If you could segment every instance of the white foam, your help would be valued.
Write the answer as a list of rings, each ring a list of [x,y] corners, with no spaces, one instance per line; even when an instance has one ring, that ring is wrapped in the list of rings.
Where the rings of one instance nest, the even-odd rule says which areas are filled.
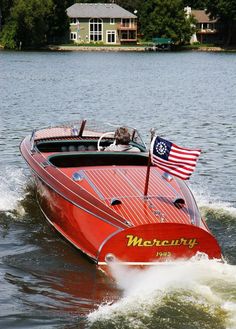
[[[119,287],[123,292],[123,297],[118,301],[113,304],[110,303],[101,305],[98,309],[88,315],[88,321],[91,323],[111,321],[113,325],[118,319],[128,319],[128,323],[131,323],[130,328],[142,328],[146,320],[153,315],[151,309],[158,307],[163,304],[164,297],[173,294],[177,290],[182,300],[187,300],[196,306],[201,304],[212,314],[217,315],[219,309],[228,316],[225,323],[225,328],[230,329],[236,329],[236,266],[218,262],[213,260],[203,259],[199,261],[194,260],[170,265],[152,267],[147,270],[142,270],[127,268],[115,263],[112,264],[111,271]],[[196,187],[191,187],[197,203],[203,215],[209,210],[213,210],[216,215],[230,215],[233,219],[236,218],[236,209],[232,204],[218,200],[212,196],[208,188]]]
[[[193,186],[195,187],[191,187],[191,189],[193,193],[197,203],[200,209],[202,209],[206,208],[214,210],[218,212],[218,211],[225,212],[234,217],[236,217],[236,209],[232,204],[228,202],[224,202],[217,198],[212,196],[211,192],[204,186],[204,189],[203,187],[199,187]]]
[[[236,307],[236,301],[231,297],[233,288],[235,291],[236,279],[236,267],[225,263],[225,264],[210,260],[203,260],[199,261],[190,261],[168,265],[164,265],[153,267],[147,270],[128,269],[118,264],[112,264],[112,273],[116,280],[119,287],[123,290],[124,294],[122,298],[117,302],[113,304],[102,305],[95,311],[89,314],[88,321],[92,323],[99,321],[111,321],[116,322],[117,317],[121,318],[125,318],[132,322],[132,328],[141,328],[143,319],[153,316],[150,310],[163,305],[165,296],[173,294],[177,291],[182,301],[196,305],[196,307],[201,304],[211,309],[208,311],[214,313],[214,310],[219,308],[223,310],[227,315],[228,328],[236,327],[235,311]],[[230,303],[227,301],[231,299]]]
[[[24,213],[24,208],[20,205],[20,201],[24,198],[24,190],[26,182],[26,177],[23,172],[23,169],[16,168],[12,167],[7,167],[1,170],[1,174],[2,178],[0,182],[0,211],[8,213],[14,210],[21,215]]]

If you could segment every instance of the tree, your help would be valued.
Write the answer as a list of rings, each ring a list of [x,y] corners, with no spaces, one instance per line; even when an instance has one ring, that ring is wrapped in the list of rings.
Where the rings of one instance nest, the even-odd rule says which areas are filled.
[[[189,43],[190,38],[193,32],[193,28],[191,24],[191,17],[187,18],[185,13],[183,4],[182,0],[148,0],[143,4],[140,21],[142,27],[142,31],[146,39],[149,39],[155,36],[159,37],[170,38],[176,43],[182,44]]]
[[[236,1],[234,0],[207,0],[207,11],[209,12],[211,17],[218,17],[222,23],[224,23],[226,30],[227,38],[226,36],[225,44],[228,45],[230,44],[232,39],[233,31],[236,31]]]
[[[206,6],[207,0],[184,0],[183,3],[184,3],[184,7],[188,6],[192,8],[193,9],[202,10],[206,8]]]
[[[2,30],[1,41],[4,47],[12,49],[17,48],[22,45],[22,47],[38,47],[50,42],[59,42],[65,37],[69,30],[69,21],[66,13],[66,9],[72,2],[72,0],[14,0],[16,1],[11,0],[11,7],[7,6],[8,0],[1,0],[0,4],[4,10],[5,23]]]
[[[14,4],[10,11],[10,16],[3,28],[2,35],[2,41],[3,45],[7,48],[17,48],[22,45],[24,47],[36,47],[42,45],[47,41],[45,36],[48,29],[48,24],[47,19],[50,12],[52,8],[52,0],[16,0]]]
[[[47,42],[50,43],[55,43],[60,42],[64,39],[66,39],[66,36],[69,30],[69,19],[66,13],[66,9],[70,6],[72,1],[64,0],[53,0],[53,4],[52,9],[48,17],[48,30],[46,34],[47,36]]]
[[[137,14],[139,14],[139,12],[143,5],[144,1],[142,0],[116,0],[115,3],[119,5],[132,13],[134,13],[134,11],[137,11]]]
[[[2,19],[1,24],[4,25],[10,13],[10,10],[13,4],[14,0],[0,0],[0,14]]]

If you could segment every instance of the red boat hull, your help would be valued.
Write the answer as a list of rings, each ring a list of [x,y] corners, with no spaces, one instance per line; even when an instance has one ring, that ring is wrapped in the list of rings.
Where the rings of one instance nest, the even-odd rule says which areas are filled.
[[[201,217],[194,199],[186,184],[176,178],[166,179],[162,170],[152,166],[150,171],[149,192],[147,196],[143,195],[148,156],[140,146],[141,152],[134,155],[123,152],[115,153],[92,151],[80,151],[81,147],[92,147],[101,134],[96,135],[93,131],[86,131],[86,136],[66,137],[72,131],[67,126],[63,128],[49,128],[37,132],[35,139],[27,137],[22,141],[20,148],[22,154],[32,171],[36,181],[38,202],[43,213],[53,227],[67,240],[98,264],[102,266],[115,259],[125,264],[136,265],[149,265],[155,263],[180,259],[188,259],[200,253],[205,254],[212,259],[221,259],[221,250],[216,240]],[[85,128],[82,124],[81,131]]]
[[[100,265],[105,265],[108,261],[106,256],[113,255],[114,259],[133,265],[147,265],[154,262],[172,261],[176,259],[185,259],[193,257],[198,253],[204,253],[210,258],[221,259],[221,251],[216,239],[207,231],[201,228],[184,224],[172,223],[163,223],[147,224],[121,230],[105,221],[82,209],[69,202],[37,179],[38,200],[41,208],[46,217],[56,230],[76,247],[91,258]]]
[[[178,259],[187,259],[192,257],[199,253],[207,254],[209,258],[213,258],[217,259],[221,258],[221,250],[215,238],[205,230],[197,227],[192,227],[186,224],[166,223],[160,223],[156,224],[147,224],[124,230],[111,237],[101,248],[98,259],[98,263],[102,265],[113,255],[116,260],[132,265],[147,265],[154,262],[172,261]]]
[[[50,188],[44,183],[41,180],[37,179],[37,183],[38,201],[41,209],[47,219],[62,236],[80,250],[91,258],[96,262],[98,257],[98,250],[105,239],[112,234],[118,232],[118,228],[86,211],[70,202]]]

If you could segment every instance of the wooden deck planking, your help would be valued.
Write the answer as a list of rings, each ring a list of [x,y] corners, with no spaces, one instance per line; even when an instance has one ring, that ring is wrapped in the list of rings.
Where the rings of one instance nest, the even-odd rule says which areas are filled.
[[[162,222],[190,223],[189,213],[186,208],[180,210],[175,207],[173,203],[177,196],[182,196],[182,193],[176,191],[173,186],[164,181],[160,175],[152,171],[151,173],[149,187],[148,200],[144,200],[142,188],[144,188],[146,168],[144,167],[130,168],[116,167],[111,169],[109,168],[86,169],[86,175],[99,192],[99,194],[104,196],[106,204],[111,207],[120,215],[130,221],[135,225],[139,225],[147,223]],[[121,199],[122,204],[117,206],[111,206],[110,201],[114,197]]]

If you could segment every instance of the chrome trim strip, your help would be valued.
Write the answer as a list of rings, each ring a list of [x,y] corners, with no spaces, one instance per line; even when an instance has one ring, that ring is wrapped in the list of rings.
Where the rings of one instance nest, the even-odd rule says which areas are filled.
[[[94,214],[94,213],[83,207],[72,201],[68,198],[66,197],[61,193],[56,190],[49,184],[44,181],[41,176],[39,176],[31,167],[31,170],[33,170],[35,174],[44,184],[50,188],[59,195],[67,201],[69,202],[80,209],[97,218],[115,227],[122,230],[120,227],[103,218],[99,216]]]
[[[176,262],[172,261],[160,262],[126,262],[118,261],[115,263],[119,265],[132,266],[167,266],[172,266],[178,264],[184,264],[187,262]],[[108,266],[109,264],[105,262],[102,262],[98,261],[97,265],[104,266],[104,265]]]
[[[98,258],[101,251],[103,247],[106,243],[106,242],[112,238],[114,236],[124,230],[121,229],[119,230],[118,230],[115,232],[114,232],[111,234],[104,240],[103,241],[99,247],[98,249],[97,258]]]
[[[116,261],[115,264],[125,266],[168,266],[183,265],[187,263],[189,261],[191,261],[191,259],[188,259],[184,261],[172,261],[154,262],[128,262]],[[113,263],[108,264],[107,262],[98,261],[97,264],[99,266],[108,266]],[[214,260],[220,263],[224,263],[225,261],[223,257],[221,258],[215,258]],[[201,259],[196,259],[195,262],[199,262]]]
[[[105,197],[103,195],[98,189],[88,176],[86,174],[84,170],[80,170],[79,173],[81,172],[83,177],[86,179],[89,184],[97,194],[101,200],[105,200]]]
[[[171,183],[165,180],[166,184],[167,187],[168,185],[169,190],[173,192],[176,196],[177,197],[181,197],[181,196],[176,189],[170,184]],[[155,175],[162,179],[164,179],[160,173],[156,170],[152,171],[154,174]]]
[[[38,178],[55,192],[58,194],[63,198],[75,206],[90,214],[99,219],[119,229],[121,229],[120,226],[116,225],[105,219],[97,215],[96,215],[92,212],[74,202],[67,198],[66,196],[59,192],[55,189],[42,178],[30,165],[28,161],[24,158],[25,160],[28,164],[30,168],[35,174]],[[120,222],[118,219],[114,218],[117,222],[119,222],[123,225],[127,225],[125,226],[129,227],[126,223]],[[34,159],[28,151],[27,147],[26,149],[31,158],[39,165],[39,163]],[[62,184],[62,185],[68,189],[65,185]],[[75,194],[74,192],[70,190],[71,192]],[[48,173],[51,177],[52,175]],[[46,159],[45,156],[44,158]],[[61,184],[60,181],[59,183]],[[111,214],[110,216],[112,217]]]

